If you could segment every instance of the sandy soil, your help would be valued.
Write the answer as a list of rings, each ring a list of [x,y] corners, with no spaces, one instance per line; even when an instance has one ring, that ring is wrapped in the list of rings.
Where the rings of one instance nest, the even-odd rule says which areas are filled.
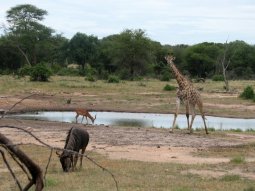
[[[197,157],[195,153],[214,147],[227,147],[244,144],[250,142],[255,142],[255,136],[251,135],[235,134],[228,134],[223,137],[211,134],[207,135],[203,132],[197,132],[189,135],[187,130],[177,130],[173,133],[169,133],[168,129],[143,128],[127,127],[111,127],[102,125],[98,126],[65,123],[27,120],[17,120],[2,118],[0,121],[0,126],[11,125],[25,128],[34,134],[39,138],[51,146],[63,148],[67,130],[73,126],[79,126],[87,129],[90,135],[90,142],[86,153],[94,151],[107,156],[112,159],[123,159],[154,162],[169,162],[191,164],[196,164],[209,163],[211,164],[229,162],[230,158],[204,157]],[[48,95],[39,97],[32,99],[28,99],[17,105],[12,111],[17,112],[37,110],[74,110],[73,106],[66,104],[59,104],[54,98]],[[7,128],[0,128],[0,132],[10,138],[14,143],[23,144],[31,143],[34,144],[39,144],[37,141],[27,134],[18,130]],[[7,110],[21,99],[17,97],[0,97],[0,105],[2,110]],[[199,172],[184,172],[182,173],[205,174],[205,176],[210,175],[211,172]],[[249,161],[255,161],[255,158],[250,158]],[[255,179],[252,175],[249,178]],[[249,109],[255,109],[253,107]]]
[[[66,133],[71,126],[78,126],[84,128],[90,133],[90,143],[87,150],[89,152],[92,150],[108,156],[109,158],[116,159],[124,159],[144,161],[155,162],[172,162],[189,164],[204,163],[214,163],[229,162],[230,158],[224,158],[208,157],[210,158],[195,157],[194,154],[202,150],[205,150],[211,147],[226,147],[244,144],[250,142],[254,142],[255,136],[249,135],[245,135],[229,134],[223,137],[207,135],[204,132],[189,134],[187,130],[177,130],[173,133],[169,133],[167,129],[124,127],[107,127],[102,125],[98,126],[65,123],[41,121],[23,120],[1,119],[1,126],[8,125],[22,127],[31,132],[39,138],[51,146],[63,148],[66,135]],[[8,128],[0,128],[0,132],[7,136],[9,138],[15,143],[28,144],[28,143],[39,144],[36,140],[29,135],[21,131]]]

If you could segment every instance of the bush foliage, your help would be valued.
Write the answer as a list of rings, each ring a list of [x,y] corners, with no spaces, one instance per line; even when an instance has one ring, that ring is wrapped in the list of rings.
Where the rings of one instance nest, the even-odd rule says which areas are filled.
[[[241,98],[246,99],[254,99],[254,91],[252,87],[251,86],[247,86],[244,90],[240,95]]]
[[[107,82],[110,83],[119,83],[120,81],[119,77],[114,75],[110,75],[108,78]]]
[[[176,90],[176,87],[172,86],[168,84],[166,84],[163,89],[163,90],[167,91],[171,91]]]
[[[52,74],[51,70],[44,64],[41,63],[36,65],[32,67],[31,66],[30,76],[30,80],[33,81],[40,81],[44,82],[48,81],[49,78]]]
[[[224,81],[224,76],[222,75],[214,75],[212,78],[213,81]]]

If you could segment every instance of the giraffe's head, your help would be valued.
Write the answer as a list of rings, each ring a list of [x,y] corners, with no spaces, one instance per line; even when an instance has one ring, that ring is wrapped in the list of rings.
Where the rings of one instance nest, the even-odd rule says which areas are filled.
[[[166,57],[165,55],[165,60],[166,60],[168,64],[172,64],[175,59],[175,57],[171,55],[167,55]]]

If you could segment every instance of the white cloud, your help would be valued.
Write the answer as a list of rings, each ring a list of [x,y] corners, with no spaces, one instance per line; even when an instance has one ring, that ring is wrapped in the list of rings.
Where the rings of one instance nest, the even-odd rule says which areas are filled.
[[[47,10],[49,14],[45,19],[44,24],[52,28],[70,38],[77,32],[81,32],[95,35],[101,38],[108,35],[120,32],[127,28],[134,29],[140,28],[146,30],[147,34],[154,40],[159,41],[164,44],[168,43],[185,43],[192,44],[207,41],[220,42],[224,42],[227,36],[233,37],[233,40],[244,40],[251,44],[255,44],[255,40],[253,36],[255,29],[254,21],[255,19],[255,2],[252,0],[213,0],[147,0],[78,0],[74,1],[66,0],[53,0],[55,1],[46,0],[42,1],[38,0],[20,0],[4,1],[2,0],[0,10],[0,21],[2,24],[5,20],[5,14],[8,9],[18,4],[30,3],[40,8]]]

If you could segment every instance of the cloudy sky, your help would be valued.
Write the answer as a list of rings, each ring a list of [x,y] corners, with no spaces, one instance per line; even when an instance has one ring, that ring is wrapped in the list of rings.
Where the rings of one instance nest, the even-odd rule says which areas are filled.
[[[203,42],[224,42],[228,39],[229,41],[242,40],[250,44],[255,44],[255,0],[72,0],[8,0],[0,0],[0,24],[6,23],[6,11],[19,4],[31,4],[48,12],[43,24],[56,30],[57,33],[61,33],[66,37],[70,39],[76,32],[86,33],[88,35],[94,35],[100,38],[113,34],[119,33],[126,29],[141,29],[145,30],[148,37],[163,44],[169,44],[173,45],[178,44],[195,44]]]

